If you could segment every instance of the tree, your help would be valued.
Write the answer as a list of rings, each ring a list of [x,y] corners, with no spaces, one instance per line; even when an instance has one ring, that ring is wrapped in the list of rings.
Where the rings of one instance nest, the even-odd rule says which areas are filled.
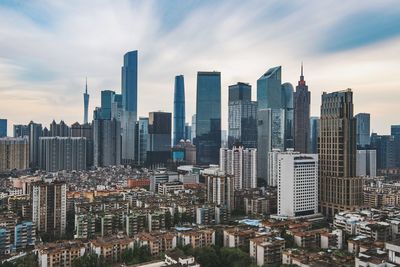
[[[224,266],[220,264],[220,259],[215,250],[215,248],[211,247],[203,247],[205,248],[200,248],[196,249],[194,253],[196,259],[202,267],[217,267]]]

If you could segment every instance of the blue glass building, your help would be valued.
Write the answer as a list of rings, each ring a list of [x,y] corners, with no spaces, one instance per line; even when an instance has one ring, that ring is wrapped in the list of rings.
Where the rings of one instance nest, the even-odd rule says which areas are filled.
[[[122,90],[123,106],[126,111],[135,112],[133,113],[137,114],[137,108],[138,74],[138,50],[127,52],[124,56],[124,64],[122,67]]]
[[[7,119],[0,119],[0,137],[6,137],[7,135]]]
[[[257,80],[257,94],[258,110],[262,109],[271,108],[271,109],[282,108],[282,98],[281,93],[282,95],[281,84],[281,66],[271,68],[265,73]]]
[[[174,145],[178,144],[180,140],[185,139],[185,98],[184,79],[184,75],[180,75],[175,77],[174,100],[174,119],[173,123],[174,131]]]
[[[370,114],[366,113],[360,113],[356,115],[355,114],[356,122],[356,133],[357,147],[360,148],[364,148],[369,146],[370,144]]]
[[[310,142],[310,153],[315,154],[319,153],[318,152],[318,146],[319,130],[319,126],[320,120],[319,122],[319,117],[311,117],[310,120],[310,138],[309,136]]]
[[[196,135],[195,140],[197,159],[197,163],[200,165],[215,164],[219,164],[219,150],[221,146],[221,72],[198,72],[197,77],[197,89],[196,112]]]
[[[228,118],[228,147],[231,148],[237,141],[247,148],[257,148],[257,102],[251,100],[251,85],[240,82],[236,84],[229,86]]]

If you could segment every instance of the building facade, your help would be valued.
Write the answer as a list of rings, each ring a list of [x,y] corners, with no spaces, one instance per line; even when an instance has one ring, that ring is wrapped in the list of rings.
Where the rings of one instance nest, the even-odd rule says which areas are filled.
[[[300,79],[296,88],[294,95],[294,130],[295,136],[294,140],[295,146],[295,151],[298,151],[302,153],[318,153],[311,148],[310,137],[312,135],[310,125],[310,104],[311,100],[310,91],[308,91],[308,85],[306,85],[306,81],[304,80],[303,69],[303,64],[301,67],[301,74]]]
[[[201,165],[218,164],[219,158],[219,150],[221,146],[221,72],[198,72],[197,77],[197,88],[196,111],[196,123],[195,127],[196,131],[196,135],[194,144],[196,145],[197,153],[197,163]]]
[[[0,171],[10,171],[14,169],[20,170],[29,168],[29,145],[27,137],[23,138],[10,138],[4,137],[6,138],[0,138]]]
[[[271,162],[271,169],[276,171],[277,180],[277,203],[278,201],[277,212],[278,216],[286,216],[290,218],[314,215],[318,213],[318,154],[302,154],[291,150],[284,152],[276,152],[275,160]]]
[[[376,177],[377,173],[376,158],[376,150],[366,149],[364,150],[357,150],[356,165],[356,176],[369,177]]]
[[[49,172],[54,172],[64,170],[85,170],[87,166],[86,161],[87,142],[85,137],[57,137],[41,137],[39,147],[40,155],[39,166],[40,168]]]
[[[148,129],[148,138],[147,161],[147,165],[155,167],[163,166],[167,163],[170,158],[171,152],[171,113],[165,112],[149,112]]]
[[[94,147],[93,152],[94,160],[93,162],[96,167],[112,166],[121,165],[121,129],[120,122],[115,119],[108,120],[96,119],[93,122],[93,145]]]
[[[282,103],[284,111],[284,148],[286,149],[290,148],[294,148],[294,111],[293,92],[293,88],[292,84],[288,83],[284,83],[283,85],[282,83]]]
[[[257,188],[257,149],[253,148],[247,149],[240,145],[234,145],[232,149],[224,148],[220,148],[220,170],[233,177],[234,181],[234,185],[235,189],[252,188]]]
[[[183,75],[179,75],[175,77],[174,100],[174,123],[173,127],[174,129],[174,145],[178,144],[181,140],[186,140],[185,137],[185,96],[184,77]]]
[[[0,138],[8,136],[7,135],[7,119],[0,119]]]
[[[356,131],[357,147],[360,148],[364,148],[369,146],[370,144],[370,114],[368,113],[360,113],[356,115],[355,114],[356,124]]]
[[[319,133],[320,131],[320,121],[319,117],[311,117],[310,120],[310,152],[313,154],[317,154],[318,152]]]
[[[337,212],[359,208],[363,203],[363,182],[362,178],[356,176],[356,121],[353,115],[353,94],[350,88],[346,90],[330,93],[323,93],[322,97],[320,127],[319,157],[320,177],[319,185],[320,209],[323,214],[331,219]]]
[[[225,207],[230,211],[234,209],[234,179],[232,176],[228,175],[224,172],[219,170],[218,166],[214,165],[211,165],[210,168],[203,170],[201,174],[205,177],[206,188],[207,200],[210,203]]]
[[[228,111],[229,115],[228,120],[228,147],[232,148],[237,141],[247,148],[257,148],[257,101],[251,101],[251,85],[239,82],[237,84],[229,86],[229,94]]]

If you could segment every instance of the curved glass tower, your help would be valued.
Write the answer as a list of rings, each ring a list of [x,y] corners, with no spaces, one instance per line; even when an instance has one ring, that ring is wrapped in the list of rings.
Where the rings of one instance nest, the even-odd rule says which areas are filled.
[[[175,76],[174,102],[174,119],[173,123],[174,131],[174,145],[178,144],[181,139],[185,139],[185,103],[184,80],[184,76],[182,75]]]

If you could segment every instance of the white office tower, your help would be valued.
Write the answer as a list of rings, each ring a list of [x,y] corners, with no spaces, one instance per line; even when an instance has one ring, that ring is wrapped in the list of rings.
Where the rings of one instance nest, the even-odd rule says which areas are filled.
[[[277,186],[278,174],[278,168],[274,168],[273,166],[277,166],[277,162],[278,156],[281,152],[281,150],[279,149],[273,149],[272,152],[269,152],[268,157],[268,165],[272,167],[268,169],[268,174],[267,185],[270,186],[276,187]],[[294,150],[290,150],[288,151],[292,151]]]
[[[367,177],[376,177],[376,150],[357,150],[356,163],[356,176]]]
[[[125,164],[130,164],[134,163],[135,157],[135,137],[136,117],[136,113],[134,112],[124,110],[122,113],[122,119],[121,123],[122,131],[122,145],[121,149],[122,155],[122,162]]]
[[[233,176],[234,180],[234,185],[235,189],[252,188],[256,188],[257,178],[257,149],[246,149],[242,146],[238,145],[238,146],[234,145],[232,149],[224,148],[220,148],[220,170],[223,171],[229,175]]]
[[[288,151],[286,152],[276,152],[276,160],[271,167],[272,168],[277,170],[277,180],[278,216],[285,216],[292,218],[313,215],[318,212],[318,154],[301,154],[298,152]]]

